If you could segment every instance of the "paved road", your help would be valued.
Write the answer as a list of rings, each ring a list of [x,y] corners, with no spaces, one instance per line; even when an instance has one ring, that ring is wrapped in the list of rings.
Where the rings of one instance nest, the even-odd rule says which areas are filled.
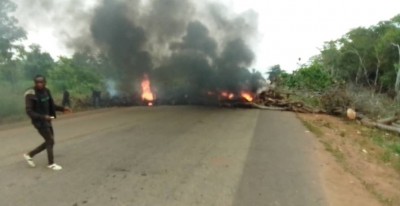
[[[41,143],[41,139],[29,124],[0,129],[0,206],[79,206],[83,205],[104,206],[187,206],[195,205],[210,206],[322,206],[326,204],[313,157],[313,140],[293,114],[287,113],[252,110],[210,108],[194,107],[166,107],[144,108],[143,107],[105,110],[73,115],[59,119],[54,123],[56,131],[56,161],[65,168],[60,172],[53,172],[46,168],[46,156],[42,154],[37,156],[36,161],[39,166],[33,169],[28,167],[21,159],[23,152]]]

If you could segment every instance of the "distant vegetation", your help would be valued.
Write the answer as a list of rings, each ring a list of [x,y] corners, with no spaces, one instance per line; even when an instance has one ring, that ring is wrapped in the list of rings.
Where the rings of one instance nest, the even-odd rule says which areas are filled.
[[[276,82],[280,87],[295,91],[318,93],[330,92],[334,87],[338,92],[345,93],[351,100],[353,105],[347,105],[362,109],[366,112],[373,111],[377,114],[398,111],[400,108],[397,106],[400,100],[400,14],[390,20],[380,22],[376,25],[367,28],[361,27],[353,29],[339,39],[327,42],[323,45],[320,54],[312,58],[308,64],[302,65],[292,74],[288,74],[277,65],[270,69],[270,80]]]
[[[0,123],[5,120],[19,118],[23,115],[24,102],[23,95],[25,90],[32,86],[32,78],[39,73],[47,76],[55,97],[59,99],[63,90],[67,89],[76,95],[86,95],[90,94],[91,89],[102,87],[102,77],[99,73],[99,71],[106,60],[99,58],[92,58],[83,54],[77,53],[71,58],[62,57],[56,61],[48,53],[41,51],[40,47],[36,45],[32,45],[28,48],[24,48],[20,42],[26,38],[26,33],[23,28],[18,27],[16,23],[17,21],[14,17],[10,15],[16,8],[15,4],[9,1],[0,1],[0,94],[1,98],[0,103]]]

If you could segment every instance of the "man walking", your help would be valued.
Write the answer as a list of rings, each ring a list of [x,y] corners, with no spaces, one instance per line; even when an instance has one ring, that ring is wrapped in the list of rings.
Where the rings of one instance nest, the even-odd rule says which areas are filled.
[[[44,138],[45,142],[30,152],[26,154],[24,154],[24,158],[31,167],[35,167],[36,166],[33,160],[34,156],[47,149],[48,161],[48,168],[57,171],[62,169],[62,167],[54,163],[53,147],[54,145],[54,133],[51,121],[56,118],[56,111],[66,112],[70,112],[70,109],[59,106],[55,104],[50,92],[46,87],[46,77],[39,75],[34,78],[35,86],[31,89],[28,90],[25,94],[26,111],[28,115],[31,119],[34,126],[38,131],[40,135]]]

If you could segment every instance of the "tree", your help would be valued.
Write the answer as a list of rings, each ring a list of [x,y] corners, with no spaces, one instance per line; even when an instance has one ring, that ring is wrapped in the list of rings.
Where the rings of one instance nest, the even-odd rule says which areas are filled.
[[[285,85],[290,88],[293,89],[311,91],[316,92],[320,92],[324,91],[333,85],[334,80],[332,79],[330,75],[323,67],[324,66],[317,61],[313,61],[310,65],[304,65],[299,69],[292,74],[285,77]]]
[[[31,45],[30,48],[31,52],[25,52],[23,64],[23,68],[27,78],[31,78],[38,74],[47,75],[50,70],[54,68],[55,64],[53,59],[52,58],[49,53],[43,52],[41,50],[40,46],[36,45]]]
[[[67,89],[75,94],[82,95],[89,94],[93,88],[102,88],[103,84],[102,78],[94,71],[90,69],[76,66],[71,59],[61,57],[59,61],[57,62],[56,66],[53,70],[49,71],[49,79],[51,79],[51,84],[56,91],[64,91],[62,90]]]
[[[279,78],[281,75],[286,73],[285,71],[281,69],[280,65],[275,65],[271,67],[267,73],[268,77],[268,80],[271,82],[276,82]]]
[[[1,0],[0,3],[0,58],[0,62],[8,61],[11,60],[13,52],[12,51],[16,46],[14,43],[25,38],[26,38],[26,33],[21,27],[17,26],[17,22],[18,22],[16,18],[9,14],[16,10],[16,4],[8,0]]]
[[[398,51],[399,55],[399,63],[395,64],[395,68],[397,69],[397,72],[395,84],[395,90],[397,94],[397,99],[400,100],[400,45],[395,43],[392,43],[392,45],[396,47]]]
[[[327,42],[321,50],[319,59],[324,69],[330,73],[331,77],[337,80],[342,80],[363,86],[367,86],[376,91],[389,91],[394,89],[397,73],[395,65],[398,61],[398,52],[396,48],[391,45],[400,43],[400,14],[398,16],[389,21],[384,21],[380,22],[376,25],[367,28],[361,27],[352,30],[338,40]]]
[[[398,45],[400,45],[400,25],[393,21],[388,22],[384,22],[380,23],[379,28],[381,36],[377,46],[381,54],[381,60],[382,74],[380,80],[382,85],[388,90],[395,90],[398,94],[400,75],[399,71],[396,66],[400,60]]]
[[[352,30],[343,37],[341,41],[343,45],[341,49],[342,53],[346,53],[352,55],[356,60],[358,64],[357,71],[355,78],[355,81],[357,84],[361,82],[371,87],[372,86],[371,82],[371,78],[374,79],[374,75],[370,74],[375,74],[375,70],[373,65],[376,65],[376,50],[375,46],[377,41],[379,38],[375,31],[371,28],[365,28],[361,27]]]
[[[335,78],[340,75],[338,69],[340,58],[341,54],[337,47],[337,41],[328,41],[330,42],[326,42],[321,51],[320,60],[329,72],[332,78]]]
[[[15,85],[19,74],[17,70],[18,64],[19,63],[12,59],[15,52],[21,50],[21,46],[16,45],[15,43],[27,37],[24,30],[17,26],[17,20],[13,16],[9,15],[16,10],[16,5],[12,2],[8,0],[1,0],[0,3],[0,76],[2,76],[5,81],[7,81],[13,85]]]

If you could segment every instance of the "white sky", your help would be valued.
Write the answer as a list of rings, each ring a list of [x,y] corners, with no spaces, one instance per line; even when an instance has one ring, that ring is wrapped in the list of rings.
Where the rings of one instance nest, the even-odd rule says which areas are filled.
[[[306,63],[308,59],[318,53],[318,48],[322,48],[323,42],[339,38],[351,29],[360,26],[369,26],[377,23],[382,20],[387,20],[400,13],[400,0],[220,0],[232,5],[236,12],[241,12],[252,9],[259,13],[259,31],[261,36],[257,43],[256,48],[257,61],[255,63],[254,67],[264,72],[272,65],[279,64],[286,70],[291,71],[297,68],[298,59],[302,58],[302,63]],[[66,53],[66,48],[53,34],[51,27],[46,29],[33,27],[28,29],[29,42],[40,44],[44,50],[49,52],[54,56],[58,56]]]

